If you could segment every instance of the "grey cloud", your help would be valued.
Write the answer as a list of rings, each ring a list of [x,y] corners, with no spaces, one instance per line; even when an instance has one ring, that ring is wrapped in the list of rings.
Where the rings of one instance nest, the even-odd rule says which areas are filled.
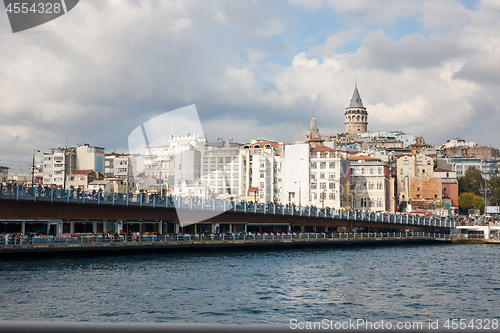
[[[424,68],[438,66],[442,65],[446,61],[466,56],[471,52],[455,43],[434,37],[427,38],[419,34],[404,35],[399,41],[393,41],[383,30],[377,30],[369,33],[364,37],[363,46],[350,61],[350,65],[356,68],[364,67],[373,68],[377,68],[392,71],[399,71],[404,68]]]

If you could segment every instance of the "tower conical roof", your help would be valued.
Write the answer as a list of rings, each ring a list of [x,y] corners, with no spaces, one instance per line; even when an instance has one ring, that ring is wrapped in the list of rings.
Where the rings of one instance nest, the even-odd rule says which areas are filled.
[[[361,98],[358,90],[356,85],[354,91],[354,92],[350,102],[349,108],[364,108]]]

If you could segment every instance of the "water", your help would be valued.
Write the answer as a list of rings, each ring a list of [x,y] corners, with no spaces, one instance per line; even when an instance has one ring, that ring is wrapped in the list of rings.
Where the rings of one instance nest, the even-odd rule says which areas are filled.
[[[498,259],[499,247],[492,245],[435,245],[368,248],[224,252],[106,257],[102,258],[56,259],[0,262],[0,320],[122,322],[186,322],[240,324],[288,324],[292,318],[299,321],[344,320],[360,318],[397,321],[460,318],[497,318],[500,311],[500,266]]]

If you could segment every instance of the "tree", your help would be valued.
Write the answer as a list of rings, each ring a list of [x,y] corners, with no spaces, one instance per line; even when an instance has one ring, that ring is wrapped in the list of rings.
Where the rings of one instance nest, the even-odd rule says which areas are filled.
[[[497,176],[492,176],[490,180],[487,182],[487,186],[488,190],[487,193],[487,200],[490,204],[491,205],[499,205],[500,201],[500,178],[496,177]]]
[[[459,179],[459,193],[473,193],[480,196],[482,195],[482,190],[484,183],[481,173],[481,171],[472,166],[465,171],[464,176]]]
[[[472,209],[483,209],[484,207],[484,202],[482,198],[480,196],[473,193],[465,193],[460,193],[458,203],[460,208],[465,210]]]

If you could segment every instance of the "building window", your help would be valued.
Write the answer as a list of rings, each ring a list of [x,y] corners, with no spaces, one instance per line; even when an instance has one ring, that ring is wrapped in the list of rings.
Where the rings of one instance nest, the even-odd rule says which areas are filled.
[[[311,183],[311,189],[317,189],[317,183]]]
[[[372,166],[370,169],[370,174],[373,174],[374,172],[374,170]]]
[[[320,168],[323,169],[327,168],[326,167],[326,162],[321,162],[320,164]]]
[[[265,173],[261,172],[260,174],[260,178],[265,178]]]
[[[361,170],[361,174],[365,174],[365,170],[363,167]]]
[[[317,167],[317,163],[316,162],[312,162],[311,165],[311,169],[316,169]]]
[[[320,189],[326,189],[326,183],[322,183],[324,182],[320,183]]]
[[[335,163],[336,162],[331,162],[330,161],[329,166],[331,169],[335,169],[336,168]]]
[[[404,160],[403,163],[405,165],[409,165],[409,161],[408,160]]]
[[[335,200],[335,193],[330,193],[329,196],[330,201],[331,200]]]
[[[416,161],[416,165],[422,165],[422,161]]]
[[[330,182],[329,184],[329,188],[330,190],[334,190],[335,188],[335,183],[334,182]],[[352,184],[351,187],[352,189]]]
[[[320,173],[320,179],[325,179],[326,178],[326,174],[324,173]]]

